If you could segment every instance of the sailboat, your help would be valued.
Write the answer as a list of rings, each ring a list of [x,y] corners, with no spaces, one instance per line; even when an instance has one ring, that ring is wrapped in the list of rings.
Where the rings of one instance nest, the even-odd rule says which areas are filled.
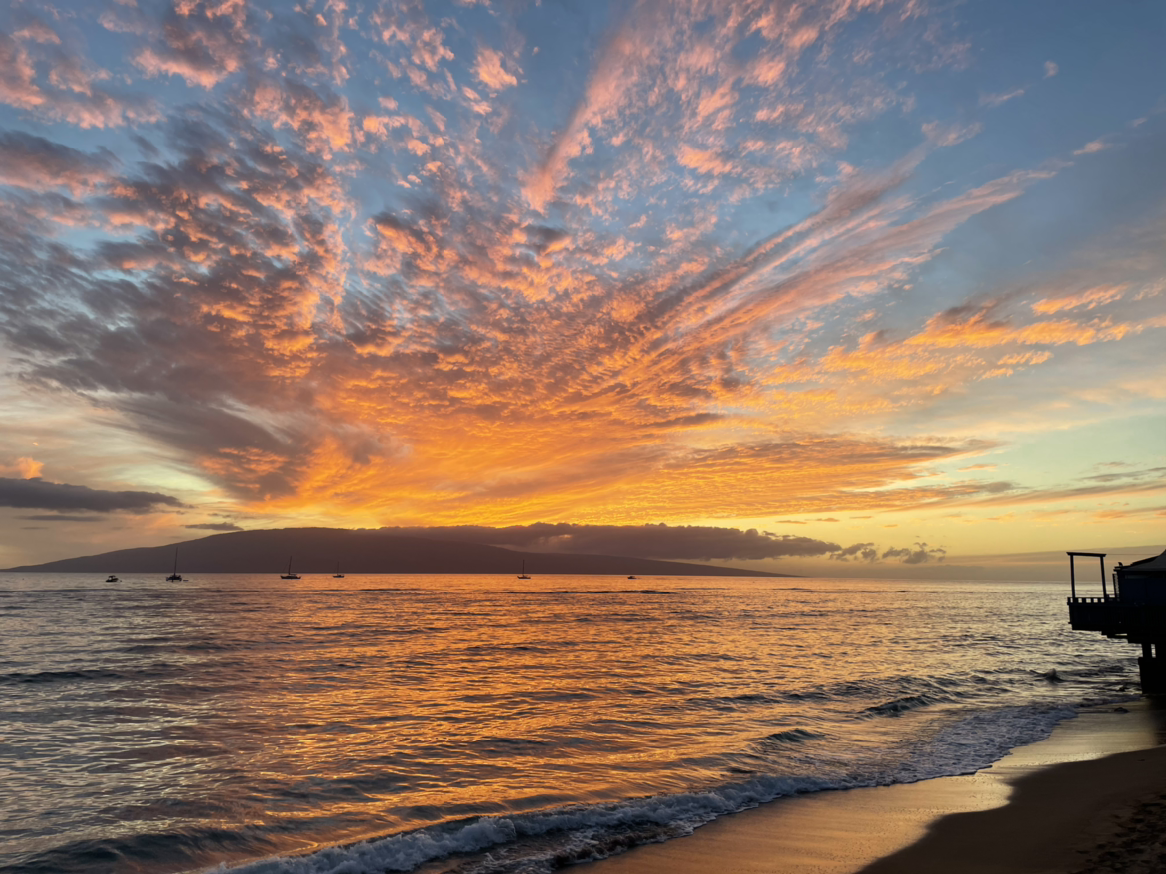
[[[333,578],[344,578],[345,575],[340,571],[340,560],[337,561],[336,571],[333,575]],[[289,564],[289,571],[290,569],[290,562]]]
[[[177,571],[178,548],[175,548],[174,565],[172,574],[166,577],[166,581],[182,581],[182,576]]]
[[[518,575],[517,579],[531,579],[531,577],[525,573],[525,559],[522,562],[522,572]]]
[[[281,579],[290,580],[296,580],[300,579],[300,576],[292,572],[292,556],[289,556],[289,561],[287,573],[281,575]]]

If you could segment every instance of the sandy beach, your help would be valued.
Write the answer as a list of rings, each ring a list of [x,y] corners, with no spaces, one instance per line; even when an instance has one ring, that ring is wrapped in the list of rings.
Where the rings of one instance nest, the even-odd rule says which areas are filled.
[[[1033,874],[1040,872],[1122,872],[1136,874],[1166,871],[1166,746],[1149,750],[1133,751],[1089,761],[1073,762],[1042,769],[1016,781],[1007,805],[993,809],[947,815],[934,823],[921,840],[862,869],[863,874],[903,874],[926,871]]]
[[[820,793],[785,799],[711,823],[689,837],[638,849],[598,864],[598,874],[695,874],[714,871],[730,874],[972,874],[1072,874],[1088,872],[1143,874],[1166,871],[1166,745],[1166,709],[1142,701],[1085,713],[1059,726],[1050,739],[1017,749],[991,767],[975,774],[893,786]]]

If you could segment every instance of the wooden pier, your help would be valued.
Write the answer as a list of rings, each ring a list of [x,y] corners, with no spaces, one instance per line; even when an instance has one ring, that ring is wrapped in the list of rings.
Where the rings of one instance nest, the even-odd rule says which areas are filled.
[[[1111,580],[1112,587],[1107,585],[1103,553],[1067,552],[1070,559],[1071,594],[1067,600],[1070,624],[1073,629],[1100,632],[1111,638],[1123,638],[1130,643],[1142,645],[1139,665],[1142,693],[1149,695],[1166,695],[1166,553],[1126,565],[1119,564],[1114,568]],[[1101,596],[1078,596],[1075,562],[1078,557],[1098,558],[1101,572]]]

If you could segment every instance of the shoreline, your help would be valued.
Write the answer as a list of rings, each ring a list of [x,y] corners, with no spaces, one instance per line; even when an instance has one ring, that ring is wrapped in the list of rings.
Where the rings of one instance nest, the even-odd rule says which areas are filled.
[[[1063,763],[1040,769],[1015,781],[1007,804],[993,809],[948,815],[934,822],[919,841],[861,869],[861,874],[900,874],[932,870],[961,874],[980,872],[1096,872],[1113,869],[1128,874],[1151,874],[1164,870],[1158,858],[1166,858],[1166,835],[1160,826],[1166,818],[1166,747],[1119,753],[1099,759]],[[1151,807],[1159,809],[1155,822],[1147,827],[1146,815]]]
[[[880,787],[826,791],[778,799],[762,806],[720,818],[685,837],[632,849],[625,854],[586,864],[600,868],[588,874],[700,874],[723,867],[737,874],[917,874],[932,871],[974,874],[1066,874],[1077,871],[1152,872],[1166,869],[1166,809],[1166,703],[1144,700],[1087,710],[1057,726],[1050,738],[1015,749],[994,764],[974,774]]]

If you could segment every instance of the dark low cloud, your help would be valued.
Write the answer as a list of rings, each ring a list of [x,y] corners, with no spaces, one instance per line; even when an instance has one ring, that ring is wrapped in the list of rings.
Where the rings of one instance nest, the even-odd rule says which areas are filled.
[[[85,523],[102,521],[104,517],[91,515],[55,514],[38,514],[18,517],[27,521],[77,522]]]
[[[1001,494],[1007,492],[1017,490],[1018,484],[1008,481],[994,481],[978,486],[978,491],[982,493],[991,494]]]
[[[210,522],[206,523],[188,524],[183,527],[190,529],[217,531],[223,532],[240,531],[244,530],[241,526],[230,522]]]
[[[865,542],[850,545],[829,556],[830,559],[843,561],[858,560],[870,562],[875,562],[878,558],[878,551],[873,542]]]
[[[808,537],[776,534],[751,529],[745,530],[707,526],[681,526],[657,525],[619,526],[536,523],[532,525],[495,528],[480,526],[417,527],[413,528],[396,527],[381,529],[394,534],[446,539],[549,552],[608,554],[675,560],[756,560],[789,557],[819,556],[839,551],[840,545]]]
[[[946,550],[938,547],[930,547],[926,542],[918,542],[911,548],[906,547],[900,548],[889,548],[882,555],[883,559],[896,559],[905,564],[920,564],[932,561],[942,562],[946,556]]]
[[[172,496],[154,492],[101,490],[79,485],[49,482],[40,478],[20,479],[0,477],[0,506],[31,509],[87,511],[104,513],[116,511],[149,512],[160,506],[183,507],[182,502]]]
[[[2,131],[0,135],[0,184],[25,188],[42,189],[63,186],[76,191],[90,186],[104,178],[116,163],[114,156],[106,150],[88,154],[41,137],[18,131]]]

